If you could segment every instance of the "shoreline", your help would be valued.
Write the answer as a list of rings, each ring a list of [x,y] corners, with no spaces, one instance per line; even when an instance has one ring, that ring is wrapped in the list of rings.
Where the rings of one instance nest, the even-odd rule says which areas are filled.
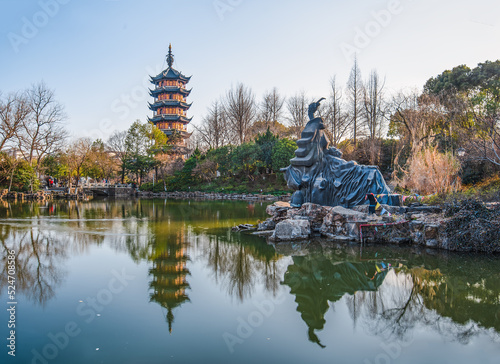
[[[124,193],[109,195],[96,194],[91,192],[68,193],[60,191],[40,190],[34,193],[24,192],[14,192],[16,191],[7,192],[4,190],[0,195],[0,200],[11,201],[37,201],[60,200],[81,200],[104,199],[108,198],[117,199],[168,199],[185,200],[189,199],[196,200],[224,200],[257,201],[266,201],[270,202],[281,201],[290,201],[290,194],[281,195],[242,193],[226,193],[204,192],[197,191],[189,192],[182,192],[178,191],[168,192],[161,192],[157,193],[145,191],[123,191]]]
[[[163,192],[157,193],[138,191],[135,197],[144,199],[159,198],[184,199],[207,200],[232,200],[255,201],[289,201],[291,195],[289,194],[278,196],[279,195],[265,194],[237,193],[227,193],[205,192],[196,191],[190,192],[180,192],[176,191],[172,192]]]
[[[252,234],[267,238],[268,243],[296,241],[298,243],[318,238],[332,242],[354,243],[362,246],[366,244],[405,245],[452,251],[486,253],[500,253],[500,233],[498,217],[500,207],[496,206],[492,208],[478,202],[468,202],[442,209],[435,206],[398,207],[382,205],[383,214],[372,214],[368,212],[368,205],[361,205],[349,209],[338,206],[333,207],[307,203],[298,208],[291,207],[289,203],[279,201],[267,206],[266,212],[272,217],[258,224],[257,230]],[[240,230],[250,229],[242,225]]]

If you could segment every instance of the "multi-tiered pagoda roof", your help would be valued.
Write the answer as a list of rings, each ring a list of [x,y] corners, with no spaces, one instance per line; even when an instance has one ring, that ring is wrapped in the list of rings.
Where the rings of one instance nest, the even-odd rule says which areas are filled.
[[[172,67],[174,58],[170,44],[167,59],[168,68],[156,76],[151,76],[149,81],[154,85],[154,89],[150,90],[150,94],[154,99],[153,103],[149,103],[149,107],[153,112],[153,117],[147,119],[169,136],[176,132],[180,134],[185,141],[191,134],[187,132],[187,124],[193,119],[187,117],[187,111],[192,104],[186,102],[186,97],[190,95],[191,90],[187,90],[186,85],[192,76],[187,77]]]

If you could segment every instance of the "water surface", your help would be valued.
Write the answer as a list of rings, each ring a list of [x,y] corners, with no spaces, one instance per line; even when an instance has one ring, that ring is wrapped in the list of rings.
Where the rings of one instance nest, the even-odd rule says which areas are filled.
[[[8,356],[5,339],[1,363],[390,363],[498,363],[500,355],[500,286],[499,257],[445,253],[408,248],[343,246],[320,241],[269,245],[262,238],[230,231],[231,226],[265,219],[265,206],[259,203],[145,200],[141,201],[112,201],[29,203],[1,203],[0,210],[1,270],[2,333],[8,338],[7,251],[16,251],[16,357]]]

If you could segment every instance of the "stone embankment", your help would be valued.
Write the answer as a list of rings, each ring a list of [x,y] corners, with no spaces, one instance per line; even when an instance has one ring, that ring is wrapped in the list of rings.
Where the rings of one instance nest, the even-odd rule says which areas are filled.
[[[0,195],[0,200],[23,201],[46,201],[55,199],[78,200],[89,200],[90,195],[78,190],[73,188],[67,191],[57,190],[41,190],[32,193],[28,192],[22,192],[8,191],[7,189],[1,190]]]
[[[384,216],[368,213],[368,205],[357,206],[352,209],[347,209],[339,206],[333,207],[307,203],[303,204],[301,208],[292,208],[289,203],[279,201],[267,207],[267,213],[272,217],[258,225],[257,235],[267,236],[270,241],[278,241],[303,240],[315,237],[322,237],[334,241],[368,243],[409,244],[441,249],[463,251],[500,252],[500,232],[499,225],[500,210],[496,212],[486,208],[476,206],[474,211],[469,211],[472,217],[467,219],[468,224],[475,227],[477,237],[470,235],[471,227],[461,222],[468,213],[467,207],[460,207],[444,211],[438,207],[418,205],[407,207],[382,206],[385,211]],[[473,220],[476,212],[480,210],[482,212],[477,221]],[[481,242],[481,237],[488,239]],[[462,226],[465,232],[459,231]]]
[[[247,194],[215,193],[194,191],[192,192],[162,192],[158,193],[139,191],[136,197],[143,198],[158,198],[181,199],[217,200],[234,200],[257,201],[268,201],[289,200],[290,194],[281,196],[258,194]]]
[[[215,193],[209,193],[196,191],[190,192],[163,192],[157,193],[141,191],[137,192],[130,188],[123,188],[116,192],[108,194],[107,197],[123,198],[134,197],[146,199],[164,198],[173,199],[218,200],[233,200],[256,201],[288,201],[290,198],[290,194],[280,196],[260,194]],[[10,192],[6,189],[0,191],[0,200],[36,200],[41,201],[55,199],[64,199],[87,200],[95,193],[81,188],[77,189],[73,188],[68,190],[42,190],[32,193]]]
[[[0,200],[17,200],[21,201],[26,200],[30,200],[43,201],[52,199],[52,195],[44,191],[39,191],[31,193],[27,192],[26,193],[22,192],[17,192],[13,191],[9,192],[6,188],[0,192]]]

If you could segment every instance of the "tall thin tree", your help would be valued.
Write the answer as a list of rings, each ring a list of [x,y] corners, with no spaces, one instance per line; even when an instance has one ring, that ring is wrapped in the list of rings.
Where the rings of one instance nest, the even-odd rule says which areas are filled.
[[[224,109],[228,122],[235,132],[236,136],[236,140],[240,145],[248,140],[248,131],[255,119],[257,109],[256,111],[255,97],[251,89],[240,83],[235,87],[230,89],[227,93],[224,102]]]
[[[308,103],[304,92],[302,91],[287,99],[288,118],[295,137],[299,138],[300,134],[308,119]]]
[[[275,86],[272,90],[265,93],[260,104],[260,120],[266,123],[266,127],[271,127],[272,123],[280,121],[283,113],[283,107],[285,102],[285,98],[279,94],[278,90]]]
[[[377,157],[379,154],[379,139],[382,133],[384,118],[383,91],[385,82],[381,82],[378,74],[376,70],[372,70],[368,80],[363,90],[364,123],[368,132],[368,146],[371,164],[375,164]]]
[[[326,131],[329,133],[333,145],[336,146],[343,138],[348,130],[350,124],[344,108],[342,91],[336,80],[336,76],[333,76],[330,82],[331,91],[329,100],[326,105],[325,122]]]
[[[224,109],[220,101],[214,101],[207,111],[207,115],[203,119],[202,125],[200,127],[196,127],[200,141],[203,145],[209,148],[219,148],[229,143],[229,130],[227,120]]]
[[[350,104],[351,122],[352,130],[352,134],[354,145],[358,144],[357,143],[357,139],[359,136],[359,120],[362,113],[363,87],[361,72],[358,65],[357,57],[355,57],[353,67],[352,67],[347,85],[347,94]]]

